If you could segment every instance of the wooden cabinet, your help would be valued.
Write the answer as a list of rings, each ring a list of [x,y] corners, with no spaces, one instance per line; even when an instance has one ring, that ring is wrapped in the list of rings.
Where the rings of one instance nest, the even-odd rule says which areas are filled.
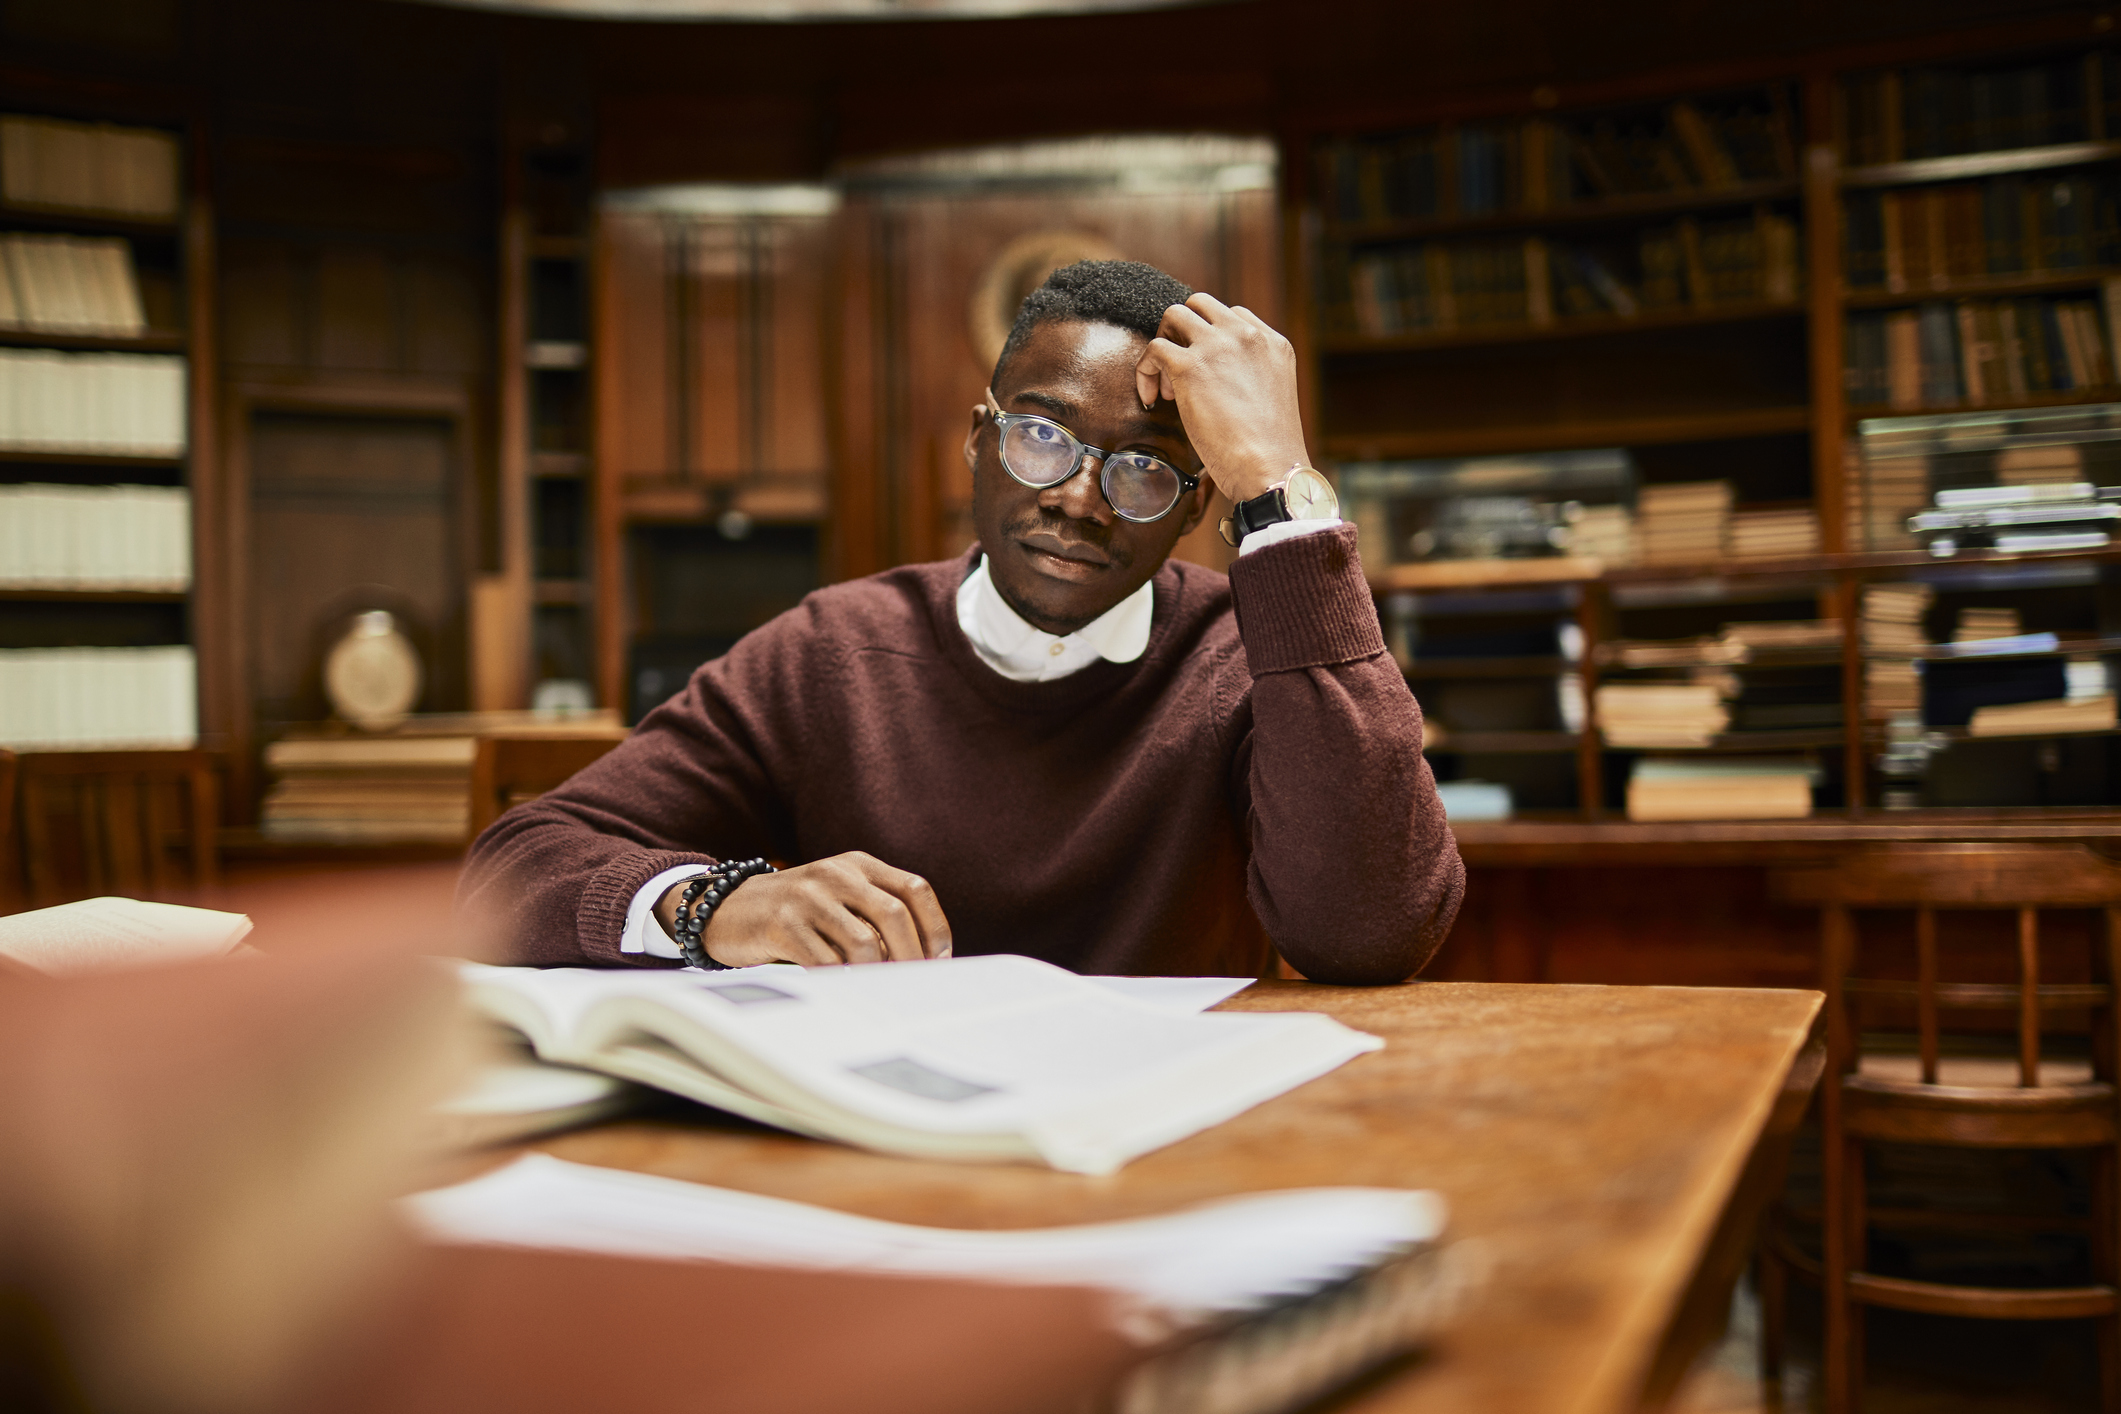
[[[1355,487],[1447,460],[1620,448],[1640,489],[1727,482],[1737,517],[1768,538],[1632,563],[1580,552],[1495,560],[1433,558],[1401,522],[1365,508],[1365,559],[1411,684],[1442,728],[1430,752],[1442,775],[1509,783],[1525,816],[1590,820],[1619,815],[1640,749],[1609,744],[1595,706],[1600,685],[1727,674],[1737,708],[1727,729],[1668,756],[1785,753],[1812,759],[1822,814],[1944,821],[1943,806],[2121,810],[2121,764],[2112,732],[2034,733],[1999,748],[1908,717],[1919,661],[1935,663],[1961,624],[2010,621],[2060,638],[2021,656],[2080,659],[2080,674],[2105,670],[2121,544],[2044,542],[2008,552],[1976,544],[1933,555],[1901,528],[1937,489],[2009,479],[2002,451],[2072,442],[2082,478],[2109,486],[2106,404],[2121,404],[2115,313],[2121,313],[2121,146],[2114,116],[2115,52],[2042,26],[2013,47],[1994,33],[1814,58],[1531,94],[1524,103],[1452,101],[1349,122],[1299,117],[1286,132],[1288,209],[1315,444]],[[1831,643],[1653,668],[1626,644],[1718,636],[1727,624],[1826,620],[1846,630]],[[1883,417],[1980,415],[1929,435],[1994,443],[1990,472],[1881,469]],[[1884,646],[1873,587],[1928,585],[1915,648]],[[1917,739],[1952,783],[1909,781],[1907,742]],[[2083,405],[2082,426],[2032,425],[2012,412]],[[2015,354],[1988,332],[2013,309],[2028,342]]]

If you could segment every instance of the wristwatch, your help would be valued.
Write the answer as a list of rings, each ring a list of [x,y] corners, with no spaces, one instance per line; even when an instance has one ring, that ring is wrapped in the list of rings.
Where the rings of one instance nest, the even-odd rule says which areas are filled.
[[[1236,547],[1248,533],[1284,521],[1332,520],[1340,518],[1337,496],[1329,481],[1315,469],[1298,465],[1288,476],[1264,493],[1235,505],[1232,514],[1221,521],[1219,528],[1226,542]]]

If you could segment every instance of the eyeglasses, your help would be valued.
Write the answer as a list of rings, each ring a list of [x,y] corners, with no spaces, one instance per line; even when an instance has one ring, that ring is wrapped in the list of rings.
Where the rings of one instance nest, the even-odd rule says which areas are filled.
[[[1077,473],[1086,457],[1098,457],[1101,462],[1100,488],[1113,511],[1123,519],[1141,524],[1159,520],[1200,484],[1200,477],[1183,472],[1157,457],[1137,452],[1113,453],[1084,443],[1058,423],[1040,416],[1001,412],[990,389],[987,408],[997,428],[1001,463],[1010,476],[1024,486],[1041,489],[1059,485]]]

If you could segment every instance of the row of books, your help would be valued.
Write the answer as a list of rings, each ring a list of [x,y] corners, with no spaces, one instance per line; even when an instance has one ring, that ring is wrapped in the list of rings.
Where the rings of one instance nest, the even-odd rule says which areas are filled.
[[[1632,821],[1661,822],[1731,819],[1806,819],[1813,811],[1813,790],[1823,775],[1816,763],[1805,757],[1643,758],[1634,762],[1627,786],[1626,813]]]
[[[1788,99],[1779,89],[1712,103],[1681,102],[1637,114],[1573,120],[1533,119],[1518,123],[1466,124],[1325,144],[1317,154],[1320,202],[1331,217],[1348,224],[1479,216],[1511,211],[1536,211],[1636,193],[1719,189],[1750,182],[1794,179],[1795,161]]]
[[[186,448],[186,361],[182,356],[121,353],[72,353],[42,350],[0,349],[0,448],[72,453],[176,457]]]
[[[20,234],[0,236],[0,328],[17,328],[45,332],[133,337],[146,331],[147,323],[128,243],[122,239]]]
[[[1844,383],[1850,406],[1909,410],[1965,404],[1995,406],[2035,394],[2081,392],[2115,385],[2113,318],[2121,312],[2121,282],[2110,281],[2103,300],[2056,298],[1923,303],[1918,309],[1849,314],[1846,325]]]
[[[1844,92],[1844,151],[1853,166],[2085,141],[2093,132],[2093,94],[2110,107],[2121,73],[2111,52],[2101,51],[2086,55],[1975,71],[1934,68],[1882,71],[1847,79]]]
[[[189,646],[0,649],[0,745],[17,751],[113,749],[188,749],[197,745],[196,658]]]
[[[1492,324],[1547,325],[1558,317],[1635,316],[1646,312],[1762,302],[1795,302],[1800,282],[1796,226],[1791,219],[1763,208],[1748,218],[1726,221],[1684,220],[1642,231],[1632,245],[1596,246],[1552,242],[1539,237],[1485,242],[1427,242],[1353,251],[1329,248],[1320,268],[1328,320],[1340,330],[1373,337]]]
[[[124,485],[80,486],[22,484],[0,486],[0,586],[111,590],[185,591],[192,579],[190,494],[183,488]]]
[[[19,115],[0,115],[0,202],[13,207],[99,215],[146,221],[173,220],[179,209],[181,183],[178,139],[171,132]]]
[[[2015,176],[1917,189],[1849,192],[1845,199],[1846,279],[1852,288],[1908,292],[1948,288],[1952,283],[1994,276],[2072,270],[2121,264],[2121,181],[2110,172],[2090,176],[2035,179]]]
[[[1739,511],[1734,509],[1734,487],[1726,480],[1688,483],[1662,483],[1642,487],[1638,495],[1632,536],[1636,561],[1645,564],[1703,564],[1722,559],[1787,559],[1818,554],[1822,544],[1817,510],[1809,507],[1781,507]]]

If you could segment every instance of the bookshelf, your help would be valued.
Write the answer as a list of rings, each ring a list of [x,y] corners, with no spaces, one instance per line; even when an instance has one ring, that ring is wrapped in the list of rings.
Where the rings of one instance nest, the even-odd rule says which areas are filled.
[[[10,71],[0,78],[0,395],[0,631],[0,742],[22,749],[189,748],[225,735],[227,706],[213,688],[228,648],[199,627],[216,621],[221,595],[214,429],[213,216],[200,176],[201,119],[183,95]]]
[[[1881,539],[1860,444],[1881,418],[2103,413],[2121,391],[2121,56],[2090,19],[2073,41],[2058,22],[1754,63],[1581,89],[1297,116],[1284,129],[1288,251],[1314,444],[1349,486],[1402,465],[1625,448],[1639,489],[1728,480],[1739,513],[1799,520],[1812,537],[1797,550],[1737,558],[1728,549],[1649,564],[1568,549],[1511,559],[1423,558],[1403,515],[1365,524],[1365,557],[1392,648],[1438,731],[1428,750],[1440,777],[1510,784],[1517,817],[1459,830],[1497,863],[1533,863],[1510,853],[1511,831],[1540,833],[1554,857],[1652,835],[1683,853],[1690,827],[1625,821],[1626,777],[1642,756],[1802,755],[1815,765],[1815,821],[1731,825],[1795,842],[1873,828],[1987,832],[2042,819],[2076,830],[2121,814],[2121,764],[2110,729],[1978,737],[1960,722],[1926,726],[1934,772],[1918,798],[1884,767],[1893,747],[1876,663],[1951,664],[1959,611],[2022,613],[2026,632],[2058,631],[2058,647],[1982,660],[2114,665],[2121,638],[2121,543],[2010,554],[1976,546],[1940,559],[1908,536]],[[1677,746],[1616,747],[1600,731],[1599,688],[1670,681],[1726,673],[1730,725]],[[1730,625],[1830,621],[1847,630],[1827,645],[1754,651],[1742,662],[1629,666],[1626,645],[1713,638]],[[1887,652],[1860,631],[1871,588],[1927,584],[1920,649]],[[2121,484],[2089,450],[2087,478]]]

